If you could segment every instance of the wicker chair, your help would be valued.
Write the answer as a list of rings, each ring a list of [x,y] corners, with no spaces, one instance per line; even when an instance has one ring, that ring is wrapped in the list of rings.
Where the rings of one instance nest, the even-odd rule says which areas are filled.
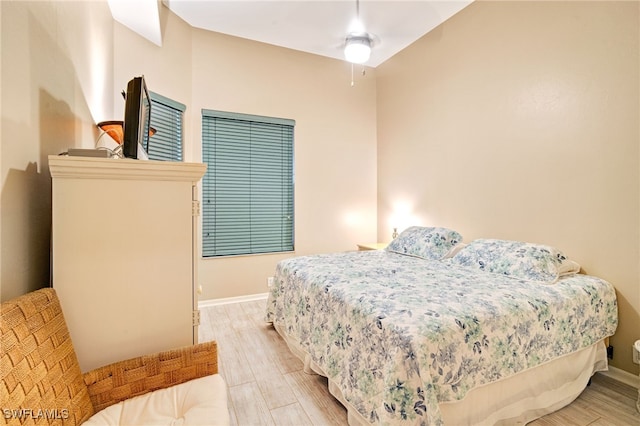
[[[0,369],[0,416],[10,424],[50,424],[79,425],[104,408],[136,396],[217,373],[217,342],[209,342],[116,363],[82,374],[77,359],[56,293],[48,287],[2,303],[0,313],[1,348]]]

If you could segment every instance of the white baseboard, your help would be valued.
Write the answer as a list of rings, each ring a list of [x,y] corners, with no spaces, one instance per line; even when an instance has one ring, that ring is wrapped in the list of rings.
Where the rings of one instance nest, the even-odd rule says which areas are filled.
[[[637,389],[640,389],[640,377],[626,371],[610,366],[608,371],[602,371],[598,373],[610,378],[631,386]]]
[[[198,301],[198,308],[202,308],[221,305],[236,303],[246,302],[250,301],[263,300],[267,299],[268,293],[260,293],[262,294],[257,294],[241,296],[227,298],[211,299]]]

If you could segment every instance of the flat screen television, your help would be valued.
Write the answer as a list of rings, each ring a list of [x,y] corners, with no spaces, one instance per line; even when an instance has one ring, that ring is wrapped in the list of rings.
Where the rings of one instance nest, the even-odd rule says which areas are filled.
[[[145,81],[143,76],[133,78],[128,82],[125,99],[125,112],[123,128],[123,153],[126,158],[138,159],[139,158],[148,158],[147,154],[149,138],[151,106],[150,100]]]

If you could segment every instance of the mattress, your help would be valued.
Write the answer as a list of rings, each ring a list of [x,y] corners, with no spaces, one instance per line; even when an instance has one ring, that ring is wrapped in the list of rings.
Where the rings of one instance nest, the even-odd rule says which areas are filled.
[[[613,334],[617,325],[617,308],[614,288],[604,280],[586,275],[573,275],[561,278],[553,286],[532,282],[384,251],[371,251],[300,257],[286,260],[278,264],[275,281],[268,299],[267,318],[316,371],[328,377],[334,394],[338,394],[350,412],[350,419],[358,419],[370,424],[442,424],[447,415],[445,405],[473,399],[474,391],[587,349],[594,351],[601,340]],[[588,375],[602,366],[585,367]]]

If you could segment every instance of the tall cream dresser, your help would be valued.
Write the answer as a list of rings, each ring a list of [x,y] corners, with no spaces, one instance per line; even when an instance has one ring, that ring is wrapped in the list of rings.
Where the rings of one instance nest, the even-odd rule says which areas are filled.
[[[82,157],[49,156],[49,163],[52,181],[52,281],[61,303],[82,372],[116,361],[191,344],[197,342],[197,313],[196,272],[198,247],[197,220],[199,209],[196,186],[206,170],[205,164]]]

